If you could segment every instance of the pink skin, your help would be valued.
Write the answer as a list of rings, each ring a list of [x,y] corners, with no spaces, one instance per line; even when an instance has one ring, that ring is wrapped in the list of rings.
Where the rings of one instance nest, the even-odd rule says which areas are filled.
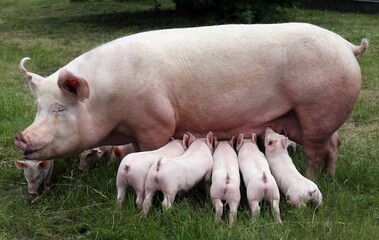
[[[287,149],[287,138],[284,136],[276,133],[271,129],[267,127],[265,135],[265,152],[270,168],[275,179],[278,184],[280,189],[295,208],[300,208],[309,202],[314,204],[317,206],[322,203],[322,195],[316,184],[303,176],[298,172],[289,155]]]
[[[28,190],[29,194],[34,195],[38,193],[38,190],[42,183],[44,185],[44,189],[45,191],[50,190],[50,181],[53,169],[54,161],[55,160],[50,160],[36,161],[32,160],[20,161],[16,160],[15,163],[16,167],[24,170],[24,174],[26,181],[27,179],[28,186]]]
[[[239,134],[237,141],[237,147],[239,167],[242,174],[247,191],[247,197],[253,218],[256,218],[260,213],[260,208],[259,204],[262,199],[267,200],[271,205],[271,211],[277,223],[282,223],[280,216],[279,201],[280,203],[280,195],[277,183],[271,173],[269,165],[265,156],[259,149],[256,143],[256,135],[252,134],[252,139],[244,139],[244,134]]]
[[[210,196],[216,212],[215,221],[220,221],[223,213],[223,205],[222,201],[226,201],[229,206],[230,211],[229,214],[229,224],[232,225],[235,220],[237,216],[237,211],[239,204],[241,196],[240,195],[240,178],[238,162],[237,156],[233,146],[235,137],[234,137],[229,141],[218,141],[215,137],[215,150],[213,154],[213,158],[212,183],[210,189]]]
[[[136,205],[138,209],[142,209],[142,205],[144,200],[145,188],[145,181],[149,170],[151,166],[160,159],[164,157],[170,158],[179,156],[184,153],[184,148],[181,140],[172,140],[164,146],[156,150],[133,153],[129,154],[122,160],[118,170],[116,182],[117,192],[117,199],[120,204],[124,202],[125,193],[128,186],[132,187],[136,193],[137,196],[136,201]]]
[[[38,110],[33,124],[15,136],[15,145],[24,151],[24,159],[46,159],[70,156],[98,146],[133,143],[142,150],[153,150],[165,145],[171,137],[180,138],[189,130],[197,137],[204,137],[210,130],[221,139],[228,139],[241,133],[247,135],[253,132],[262,137],[266,127],[270,127],[302,145],[308,161],[307,177],[315,177],[324,165],[328,175],[334,175],[339,143],[337,130],[348,118],[358,97],[361,85],[360,67],[355,57],[365,52],[368,46],[367,40],[362,40],[361,46],[355,46],[333,32],[309,24],[297,23],[282,24],[232,25],[152,31],[128,36],[98,47],[82,55],[46,78],[26,70],[23,65],[27,58],[22,60],[20,66],[25,73],[37,98]]]
[[[145,198],[143,204],[143,212],[146,217],[152,204],[153,197],[157,191],[162,191],[164,195],[164,199],[162,203],[163,209],[166,210],[170,208],[178,191],[182,190],[187,191],[193,187],[197,183],[203,179],[205,183],[205,189],[209,195],[209,185],[213,164],[213,159],[212,154],[214,146],[214,140],[213,133],[209,132],[205,138],[196,139],[192,134],[185,134],[183,137],[183,144],[186,150],[182,156],[174,158],[163,158],[152,165],[148,173],[145,184]]]

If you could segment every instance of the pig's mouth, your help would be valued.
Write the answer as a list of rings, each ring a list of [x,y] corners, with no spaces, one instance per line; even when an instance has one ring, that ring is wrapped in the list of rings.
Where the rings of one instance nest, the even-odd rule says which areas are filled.
[[[36,157],[32,158],[33,154],[41,150],[42,148],[40,149],[31,149],[24,151],[23,156],[24,159],[28,160],[35,159],[35,158]]]

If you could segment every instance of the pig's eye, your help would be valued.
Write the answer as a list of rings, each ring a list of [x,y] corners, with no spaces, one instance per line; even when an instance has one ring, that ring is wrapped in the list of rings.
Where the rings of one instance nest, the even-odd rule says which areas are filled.
[[[52,110],[50,110],[54,113],[57,113],[65,111],[67,108],[57,103],[56,103],[52,106]]]

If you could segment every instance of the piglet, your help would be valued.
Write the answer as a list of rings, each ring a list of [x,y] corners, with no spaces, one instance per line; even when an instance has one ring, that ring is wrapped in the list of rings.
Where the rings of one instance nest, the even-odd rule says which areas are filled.
[[[132,143],[127,144],[114,147],[112,152],[111,159],[116,161],[120,161],[127,155],[131,153],[137,152],[136,151],[136,150]]]
[[[198,182],[203,179],[209,192],[209,183],[213,165],[213,156],[212,158],[214,140],[213,133],[209,132],[206,137],[197,139],[191,134],[185,134],[183,137],[183,144],[186,150],[182,156],[174,158],[162,158],[152,165],[148,173],[145,185],[145,198],[143,204],[143,214],[147,215],[151,206],[153,197],[156,191],[162,191],[164,195],[164,199],[162,203],[163,210],[166,210],[170,208],[178,191],[182,190],[187,191],[193,187]]]
[[[238,135],[236,150],[237,148],[239,167],[243,177],[247,192],[247,197],[254,219],[260,212],[260,208],[259,204],[262,199],[267,200],[271,205],[271,210],[276,222],[281,223],[279,204],[280,200],[280,195],[279,190],[274,178],[271,173],[266,157],[258,148],[256,140],[256,134],[253,133],[251,139],[244,139],[244,134]]]
[[[146,177],[151,165],[163,157],[176,157],[182,155],[184,152],[184,148],[181,140],[176,140],[172,139],[172,140],[162,147],[156,150],[132,153],[124,157],[119,166],[118,170],[116,183],[117,191],[117,199],[120,204],[124,201],[125,192],[128,186],[132,187],[136,193],[137,197],[136,202],[137,208],[141,209],[144,198],[144,188]]]
[[[113,151],[114,146],[102,146],[100,147],[99,147],[83,151],[80,155],[80,160],[78,168],[83,171],[89,169],[93,168],[97,160],[98,160],[102,157],[104,157],[108,160],[109,160]]]
[[[15,163],[16,167],[20,169],[24,169],[24,174],[26,181],[27,179],[28,186],[28,190],[29,194],[33,195],[37,194],[38,190],[42,183],[44,184],[44,190],[47,190],[46,191],[50,189],[50,182],[53,169],[54,161],[55,160],[45,160],[41,161],[33,160],[28,160],[22,161],[17,160]]]
[[[241,196],[240,191],[240,180],[239,167],[238,162],[237,155],[234,149],[234,142],[235,138],[234,135],[230,141],[217,141],[217,138],[215,136],[215,150],[213,155],[213,159],[212,182],[210,189],[210,196],[216,212],[215,221],[220,221],[223,213],[223,205],[222,201],[225,201],[229,206],[230,211],[229,214],[229,224],[232,225],[237,215],[237,211],[239,204]]]
[[[313,203],[318,206],[322,203],[322,195],[316,184],[303,176],[299,173],[289,155],[287,150],[288,138],[275,132],[270,128],[266,128],[265,133],[265,154],[269,163],[270,168],[281,190],[294,207],[299,208],[309,202]]]

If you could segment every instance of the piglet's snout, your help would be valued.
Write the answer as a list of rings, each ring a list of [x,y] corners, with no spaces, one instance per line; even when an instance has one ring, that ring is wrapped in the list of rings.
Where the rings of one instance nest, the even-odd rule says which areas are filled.
[[[17,147],[24,151],[26,151],[30,148],[30,144],[29,143],[26,139],[21,132],[17,132],[15,136],[15,138],[14,142]]]

